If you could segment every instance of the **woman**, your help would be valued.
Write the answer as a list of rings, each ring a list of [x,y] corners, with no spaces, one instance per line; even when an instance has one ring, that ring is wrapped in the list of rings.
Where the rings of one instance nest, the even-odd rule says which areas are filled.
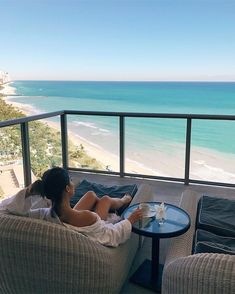
[[[126,220],[123,220],[115,224],[105,222],[107,219],[109,211],[118,209],[124,205],[128,205],[132,200],[131,196],[126,195],[120,199],[110,197],[106,195],[99,199],[94,192],[88,191],[72,209],[70,205],[70,198],[75,194],[74,185],[70,179],[68,172],[64,168],[56,167],[46,171],[43,175],[41,180],[36,181],[31,187],[29,193],[32,191],[39,190],[41,195],[45,196],[52,201],[52,212],[56,214],[64,224],[66,226],[84,234],[95,241],[107,246],[111,246],[115,247],[124,242],[130,237],[132,225],[137,221],[142,218],[142,213],[140,209],[135,210]]]

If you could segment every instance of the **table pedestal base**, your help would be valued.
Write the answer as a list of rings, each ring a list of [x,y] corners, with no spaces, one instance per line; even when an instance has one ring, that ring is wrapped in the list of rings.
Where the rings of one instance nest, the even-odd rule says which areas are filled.
[[[155,292],[160,293],[161,291],[161,283],[162,279],[163,265],[159,265],[158,274],[158,276],[157,277],[152,279],[152,263],[151,261],[146,259],[140,266],[135,273],[131,276],[130,281],[137,284],[141,286],[152,290]]]

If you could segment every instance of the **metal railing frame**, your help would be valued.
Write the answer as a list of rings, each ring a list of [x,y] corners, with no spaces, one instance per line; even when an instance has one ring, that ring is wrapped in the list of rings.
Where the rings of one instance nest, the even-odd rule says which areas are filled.
[[[0,128],[19,124],[21,128],[21,139],[23,163],[24,177],[25,187],[31,183],[31,167],[30,156],[29,135],[28,124],[29,122],[53,117],[60,116],[61,135],[62,157],[62,164],[64,168],[73,171],[79,171],[97,173],[116,175],[123,177],[133,177],[172,181],[182,182],[186,185],[192,183],[199,184],[223,186],[230,187],[235,187],[235,184],[219,182],[206,181],[190,179],[190,166],[191,144],[192,121],[196,119],[203,120],[231,120],[235,121],[235,115],[218,115],[196,114],[179,114],[157,113],[142,113],[120,112],[85,111],[65,110],[31,116],[0,122]],[[178,119],[182,119],[186,120],[185,147],[185,167],[184,178],[179,178],[160,176],[155,176],[143,174],[129,173],[125,173],[125,118],[157,118]],[[67,115],[94,116],[106,116],[119,117],[119,146],[120,168],[118,172],[69,167],[68,154],[68,143],[67,120]]]

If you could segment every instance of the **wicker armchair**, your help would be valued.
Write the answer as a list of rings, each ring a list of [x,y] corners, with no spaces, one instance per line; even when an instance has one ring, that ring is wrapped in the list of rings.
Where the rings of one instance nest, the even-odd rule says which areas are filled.
[[[121,245],[116,248],[109,248],[96,243],[83,235],[58,224],[55,224],[40,220],[6,214],[0,214],[0,294],[26,294],[30,293],[34,294],[38,293],[43,294],[64,293],[119,293],[122,286],[127,276],[138,247],[138,237],[134,234],[126,243]],[[142,184],[132,202],[137,201],[146,190],[146,186]]]

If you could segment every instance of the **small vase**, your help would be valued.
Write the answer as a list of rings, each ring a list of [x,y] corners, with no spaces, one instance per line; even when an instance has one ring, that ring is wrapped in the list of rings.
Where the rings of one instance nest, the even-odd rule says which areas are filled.
[[[157,212],[156,214],[156,218],[158,222],[160,225],[164,224],[166,216],[166,214],[165,207],[161,208],[162,207],[159,207]]]

